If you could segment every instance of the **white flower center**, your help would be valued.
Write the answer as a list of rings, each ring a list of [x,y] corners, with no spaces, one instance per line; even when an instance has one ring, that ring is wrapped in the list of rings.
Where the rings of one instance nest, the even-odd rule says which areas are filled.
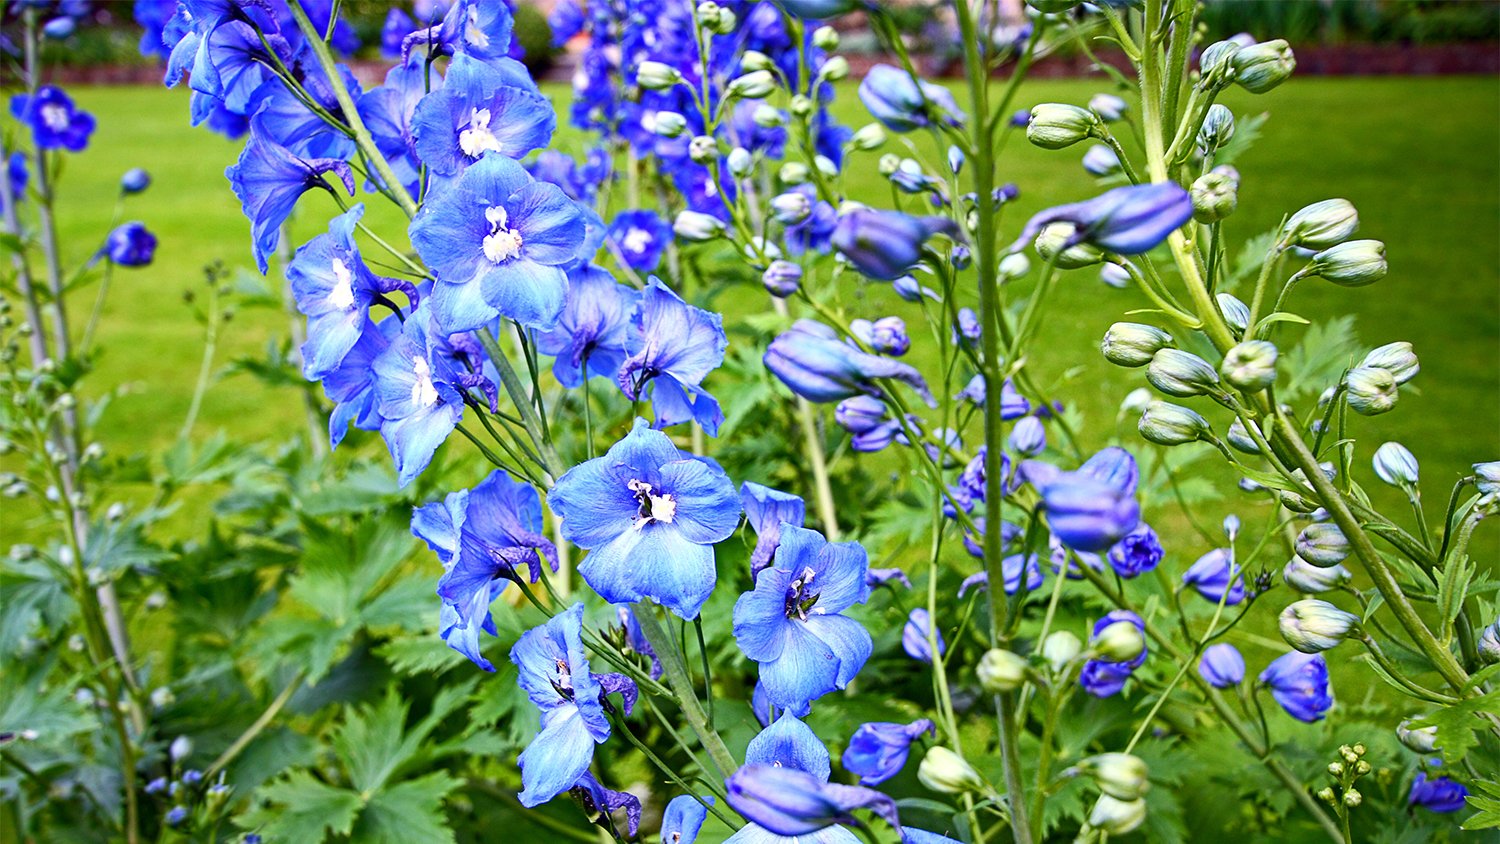
[[[489,109],[473,108],[471,114],[470,126],[459,133],[459,144],[463,152],[470,158],[477,158],[487,151],[503,152],[502,146],[490,128],[491,114]]]
[[[422,408],[430,408],[439,402],[439,395],[431,376],[431,366],[425,358],[418,357],[413,359],[413,369],[416,376],[416,380],[412,387],[411,398],[412,402]]]
[[[40,115],[44,124],[53,131],[61,131],[69,127],[70,119],[68,111],[64,106],[56,104],[48,104],[41,107]]]
[[[508,228],[508,213],[503,207],[493,206],[485,210],[485,216],[491,227],[491,233],[484,238],[482,246],[486,258],[497,264],[503,263],[519,255],[522,245],[522,239],[519,233]]]
[[[643,252],[652,244],[653,239],[650,233],[640,228],[632,227],[627,232],[621,243],[626,251],[636,253]]]
[[[639,517],[633,526],[638,530],[642,528],[649,522],[656,521],[669,524],[674,521],[677,507],[677,503],[671,494],[656,494],[651,484],[643,481],[631,480],[626,484],[641,504]]]
[[[488,35],[481,29],[479,22],[479,10],[477,6],[470,6],[467,13],[468,21],[465,30],[465,39],[470,45],[482,49],[488,48],[490,41]]]
[[[335,307],[341,310],[347,310],[355,304],[355,297],[352,286],[352,274],[348,268],[341,259],[336,257],[332,261],[332,269],[335,279],[335,283],[327,297],[327,301]]]

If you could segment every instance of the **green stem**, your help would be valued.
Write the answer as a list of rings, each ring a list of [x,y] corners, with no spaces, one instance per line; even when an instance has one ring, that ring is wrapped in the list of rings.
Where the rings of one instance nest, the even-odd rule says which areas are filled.
[[[265,730],[300,688],[306,676],[305,671],[298,671],[266,709],[237,739],[216,758],[204,772],[204,780],[210,782],[228,765],[257,737]]]
[[[635,603],[632,610],[643,634],[662,664],[664,677],[680,705],[682,714],[706,751],[720,779],[724,779],[738,767],[723,741],[711,725],[687,670],[684,656],[677,640],[663,628],[657,614],[657,606],[647,601]]]

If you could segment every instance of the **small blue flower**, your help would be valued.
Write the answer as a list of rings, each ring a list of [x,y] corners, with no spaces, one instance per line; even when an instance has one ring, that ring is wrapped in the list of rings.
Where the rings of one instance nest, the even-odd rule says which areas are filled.
[[[454,176],[490,151],[515,160],[549,144],[557,121],[550,103],[538,92],[524,68],[507,70],[511,65],[493,66],[465,54],[454,57],[441,89],[421,99],[411,120],[415,153],[435,174]]]
[[[237,162],[226,169],[225,174],[252,225],[252,251],[262,275],[268,270],[267,256],[274,253],[280,241],[280,231],[301,195],[312,188],[335,190],[324,178],[325,173],[332,173],[339,178],[350,195],[354,194],[353,172],[345,161],[331,159],[300,159],[281,146],[253,132]]]
[[[899,583],[909,589],[913,588],[910,580],[904,571],[900,568],[871,568],[866,581],[872,589],[881,586]]]
[[[76,109],[72,100],[62,89],[48,84],[37,88],[35,95],[17,94],[10,99],[10,110],[14,117],[31,128],[33,140],[38,150],[65,149],[72,152],[80,152],[84,150],[95,127],[95,119],[91,114]]]
[[[1419,806],[1435,813],[1449,813],[1458,811],[1464,808],[1469,792],[1463,785],[1445,776],[1429,779],[1425,772],[1418,772],[1413,781],[1409,795],[1408,804],[1412,806]]]
[[[1148,525],[1142,522],[1134,529],[1108,550],[1107,558],[1114,571],[1124,578],[1131,578],[1148,571],[1153,570],[1164,557],[1164,550],[1155,531]]]
[[[171,808],[166,814],[164,820],[165,824],[169,827],[176,827],[182,824],[188,817],[188,811],[184,806],[178,805]]]
[[[103,251],[114,265],[125,267],[140,267],[149,265],[152,261],[157,243],[156,237],[139,221],[131,221],[116,227],[109,235]]]
[[[625,603],[651,598],[686,619],[694,619],[714,588],[716,577],[712,545],[730,536],[739,523],[740,503],[732,483],[716,463],[682,453],[665,435],[638,419],[632,431],[603,456],[574,467],[559,478],[547,501],[561,520],[564,537],[591,552],[579,567],[579,574],[609,603]]]
[[[1222,689],[1235,687],[1243,680],[1245,673],[1245,662],[1238,650],[1231,644],[1219,643],[1210,646],[1204,650],[1198,666],[1199,674],[1213,687]]]
[[[26,194],[26,188],[29,181],[29,173],[26,156],[20,150],[10,154],[6,159],[7,175],[9,184],[11,201],[18,203],[24,201]]]
[[[663,844],[694,844],[708,814],[708,806],[714,805],[715,799],[711,794],[698,797],[691,795],[680,795],[669,802],[664,811],[661,826],[661,835]]]
[[[375,388],[374,362],[389,346],[391,341],[401,329],[400,320],[390,319],[376,325],[366,317],[366,325],[360,330],[358,341],[344,357],[340,365],[321,379],[325,393],[335,404],[329,420],[330,443],[335,448],[343,441],[351,424],[362,430],[379,431],[381,422]]]
[[[1310,724],[1321,720],[1334,703],[1326,661],[1321,654],[1308,654],[1292,651],[1273,661],[1259,676],[1259,681],[1270,688],[1273,697],[1290,716]]]
[[[734,608],[734,635],[745,655],[760,664],[760,678],[768,700],[776,706],[798,708],[831,691],[847,686],[871,654],[872,638],[859,622],[841,613],[869,597],[867,552],[858,543],[830,543],[815,531],[783,524],[780,543],[773,565],[758,572],[754,590],[741,595]]]
[[[1227,606],[1233,606],[1244,600],[1246,593],[1242,570],[1234,561],[1234,555],[1232,549],[1220,548],[1204,554],[1183,574],[1182,582],[1195,588],[1202,597],[1216,604],[1222,601]]]
[[[1082,243],[1089,243],[1109,252],[1127,255],[1144,253],[1159,245],[1172,233],[1192,218],[1192,203],[1188,192],[1174,182],[1116,188],[1090,200],[1057,207],[1039,212],[1027,222],[1019,239],[1009,249],[1015,252],[1048,224],[1062,222],[1071,223],[1076,230],[1062,248]]]
[[[628,398],[636,402],[650,384],[656,428],[665,428],[691,420],[696,422],[711,436],[715,436],[724,418],[718,401],[700,387],[703,379],[723,362],[727,344],[720,315],[690,305],[654,276],[641,295],[640,302],[630,322],[625,345],[629,355],[620,367],[617,383]]]
[[[357,102],[357,108],[377,147],[387,160],[397,178],[413,197],[420,194],[418,179],[421,164],[413,150],[414,142],[412,122],[417,106],[429,92],[428,85],[430,80],[431,91],[439,91],[444,80],[439,75],[427,76],[424,62],[419,58],[394,66],[388,71],[383,84],[362,94]]]
[[[1127,662],[1107,662],[1099,660],[1088,660],[1080,674],[1079,683],[1089,694],[1102,698],[1112,696],[1122,690],[1125,683],[1136,668],[1143,664],[1148,655],[1148,649],[1143,648],[1141,653],[1134,659]],[[1097,620],[1092,629],[1092,635],[1096,636],[1110,624],[1127,620],[1145,632],[1145,622],[1135,613],[1125,610],[1114,610]]]
[[[956,224],[950,218],[933,216],[919,217],[899,212],[861,208],[840,215],[831,237],[832,245],[853,264],[859,272],[873,279],[893,281],[905,275],[922,258],[922,246],[936,234],[945,234],[956,239],[961,236]]]
[[[426,304],[407,318],[400,332],[374,362],[376,408],[381,418],[380,430],[395,461],[401,486],[406,486],[426,468],[437,448],[455,428],[464,413],[463,381],[454,366],[445,356],[432,353],[437,341],[426,321]]]
[[[920,372],[909,365],[884,357],[867,353],[839,340],[837,332],[822,323],[810,320],[798,320],[790,329],[777,337],[769,346],[764,356],[765,365],[796,394],[815,402],[832,402],[862,394],[878,398],[884,394],[875,381],[884,378],[908,384],[930,405],[936,405]]]
[[[906,763],[912,743],[925,734],[935,735],[935,726],[931,720],[920,719],[907,724],[880,722],[862,724],[851,737],[842,757],[842,764],[846,770],[859,776],[861,784],[868,786],[878,785],[896,775]]]
[[[874,118],[894,132],[909,132],[936,122],[949,125],[959,125],[965,117],[950,92],[944,87],[916,79],[906,70],[883,64],[878,64],[870,68],[858,90],[858,96]]]
[[[563,309],[568,284],[563,266],[584,257],[585,219],[581,208],[554,185],[535,182],[519,163],[498,153],[488,153],[463,171],[451,184],[437,188],[409,227],[412,244],[437,277],[431,299],[435,323],[448,333],[472,330],[502,315],[530,327],[547,330],[556,324]]]
[[[566,304],[556,326],[537,335],[537,347],[542,353],[554,356],[553,374],[564,387],[575,388],[583,385],[585,369],[589,378],[600,377],[615,381],[627,355],[625,347],[630,328],[630,319],[642,295],[634,288],[617,283],[608,272],[591,263],[568,270],[569,288]]]
[[[391,8],[388,12],[380,32],[381,55],[386,58],[399,58],[401,54],[403,41],[412,32],[416,29],[416,25],[412,18],[401,8]]]
[[[608,230],[608,239],[612,252],[622,259],[625,264],[637,272],[649,273],[655,270],[667,245],[673,240],[671,225],[652,209],[624,210],[617,215]]]
[[[748,481],[741,486],[741,500],[748,524],[758,537],[750,559],[752,580],[764,568],[772,563],[780,543],[782,523],[786,523],[796,527],[802,527],[805,517],[805,503],[801,497]]]
[[[1139,506],[1135,499],[1138,471],[1133,457],[1122,449],[1112,447],[1100,451],[1075,472],[1064,472],[1039,461],[1025,461],[1020,472],[1041,494],[1052,533],[1064,544],[1077,551],[1098,552],[1111,548],[1139,525]]]
[[[447,10],[441,22],[435,26],[411,33],[404,40],[402,50],[405,55],[416,47],[425,47],[431,55],[452,55],[465,54],[486,62],[494,63],[498,60],[509,60],[512,44],[513,16],[506,3],[493,0],[456,0]]]
[[[121,191],[125,194],[136,194],[145,191],[151,183],[150,174],[142,168],[137,167],[126,171],[121,177]]]
[[[929,664],[933,662],[932,644],[929,640],[930,635],[936,642],[937,655],[942,656],[946,650],[946,644],[940,631],[933,629],[928,611],[923,608],[915,608],[910,611],[908,619],[903,627],[902,636],[903,650],[912,658]]]

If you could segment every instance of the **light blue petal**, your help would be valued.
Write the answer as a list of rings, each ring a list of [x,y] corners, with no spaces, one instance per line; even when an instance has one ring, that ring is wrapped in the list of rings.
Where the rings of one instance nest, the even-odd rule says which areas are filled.
[[[522,771],[523,790],[518,797],[523,806],[532,807],[542,804],[572,787],[587,769],[592,759],[594,740],[575,706],[563,706],[544,713],[541,730],[518,758]]]
[[[826,782],[832,773],[830,755],[825,745],[807,725],[789,712],[785,712],[776,721],[749,741],[745,753],[745,764],[763,764],[796,769],[813,775]]]

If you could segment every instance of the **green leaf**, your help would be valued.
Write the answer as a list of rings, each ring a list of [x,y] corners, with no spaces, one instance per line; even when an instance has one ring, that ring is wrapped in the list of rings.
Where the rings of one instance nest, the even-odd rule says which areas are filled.
[[[422,674],[437,674],[463,663],[466,659],[462,654],[449,647],[433,633],[392,640],[376,648],[375,653],[388,662],[396,673],[407,676]]]
[[[1268,112],[1257,115],[1239,117],[1235,123],[1235,132],[1231,139],[1215,153],[1214,160],[1215,165],[1231,165],[1259,139],[1264,124],[1269,116]]]
[[[1493,692],[1479,697],[1466,699],[1437,710],[1412,724],[1413,729],[1429,726],[1437,727],[1436,747],[1441,750],[1446,764],[1456,766],[1479,741],[1474,732],[1487,725],[1480,714],[1500,711],[1500,692]]]
[[[1500,783],[1483,780],[1478,780],[1473,783],[1478,793],[1471,793],[1467,800],[1469,804],[1479,811],[1467,819],[1461,828],[1465,830],[1500,828]]]
[[[1302,396],[1318,393],[1335,381],[1359,350],[1354,330],[1354,316],[1347,315],[1309,326],[1302,339],[1285,357],[1284,371],[1288,374],[1286,387],[1279,392],[1279,397],[1285,400],[1293,400]]]
[[[327,834],[348,835],[362,806],[360,794],[327,785],[305,770],[298,770],[257,792],[263,803],[276,805],[259,805],[236,821],[243,829],[258,831],[266,840],[294,842],[320,842]]]
[[[443,800],[462,782],[440,771],[383,790],[374,795],[360,815],[352,836],[353,840],[373,844],[408,844],[414,842],[449,844],[455,840],[452,831],[448,828],[443,810]]]

